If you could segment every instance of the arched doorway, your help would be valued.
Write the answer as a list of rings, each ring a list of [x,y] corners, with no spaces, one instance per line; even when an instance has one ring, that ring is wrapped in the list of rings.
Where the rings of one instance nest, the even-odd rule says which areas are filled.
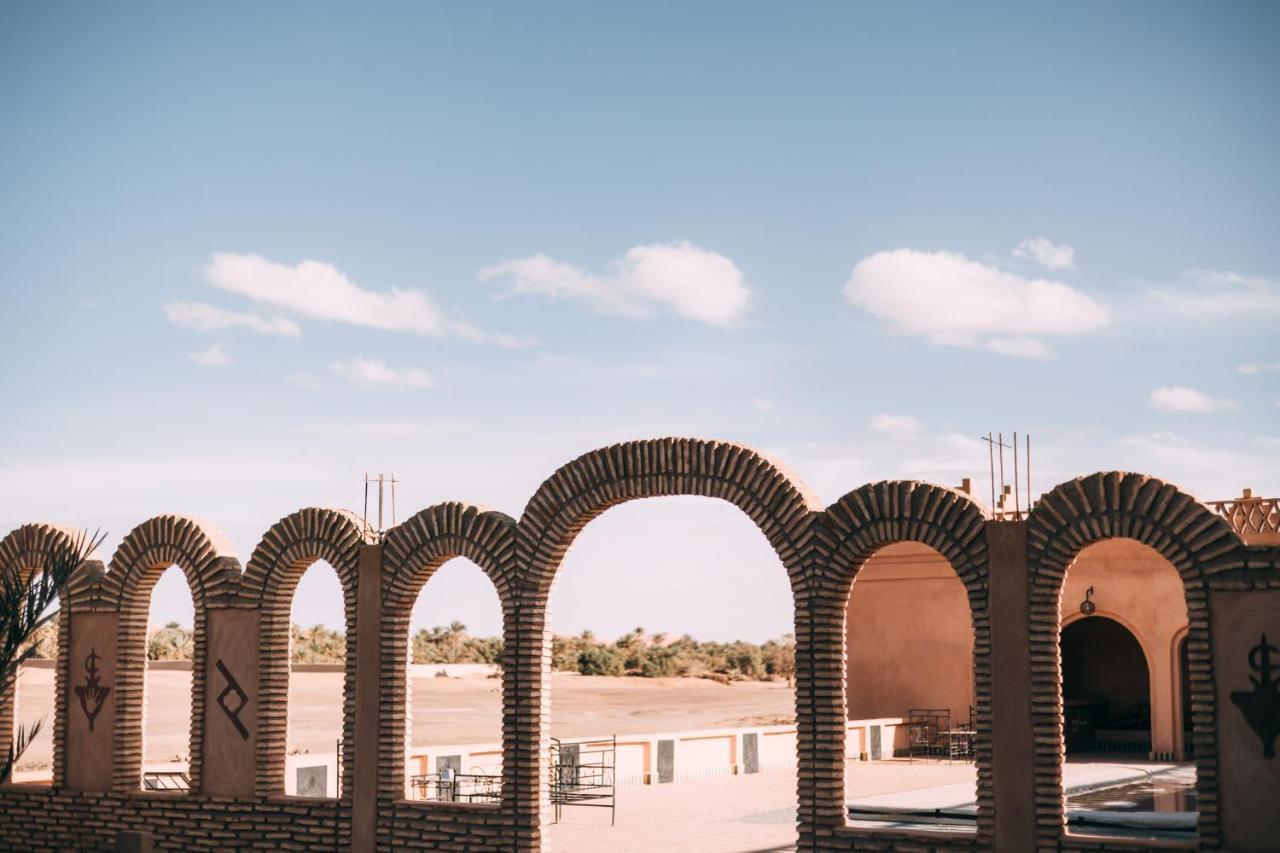
[[[1095,615],[1074,621],[1063,628],[1061,636],[1062,685],[1065,746],[1068,754],[1096,750],[1149,753],[1151,745],[1150,672],[1142,646],[1130,630],[1114,619]]]

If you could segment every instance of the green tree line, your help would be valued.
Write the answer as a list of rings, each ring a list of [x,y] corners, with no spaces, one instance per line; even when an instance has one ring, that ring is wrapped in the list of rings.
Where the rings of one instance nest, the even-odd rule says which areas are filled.
[[[704,642],[687,635],[674,637],[637,628],[614,641],[601,641],[588,630],[577,636],[554,636],[552,642],[552,669],[590,675],[656,677],[702,677],[721,681],[744,680],[793,680],[795,672],[795,645],[791,635],[757,644],[743,641],[725,642]],[[412,663],[425,664],[471,663],[501,665],[502,638],[470,636],[464,624],[456,621],[449,625],[422,629],[411,635]],[[305,627],[294,623],[291,629],[291,660],[295,663],[342,663],[345,657],[345,633],[319,625]],[[193,631],[173,622],[148,633],[147,659],[160,661],[191,660],[193,649]],[[54,657],[57,646],[57,620],[42,627],[34,638],[38,657]]]

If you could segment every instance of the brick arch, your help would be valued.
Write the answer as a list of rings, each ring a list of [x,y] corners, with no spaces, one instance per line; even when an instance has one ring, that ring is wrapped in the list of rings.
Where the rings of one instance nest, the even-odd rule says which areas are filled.
[[[226,538],[212,525],[187,516],[161,515],[139,524],[122,541],[113,556],[104,583],[104,598],[114,603],[117,613],[116,728],[114,738],[113,788],[120,793],[135,791],[140,787],[143,758],[144,699],[147,621],[152,589],[163,571],[173,565],[181,566],[190,589],[194,606],[190,755],[189,773],[194,794],[202,780],[207,610],[211,604],[234,596],[240,580],[240,566]]]
[[[980,848],[992,846],[994,829],[994,792],[991,785],[991,631],[988,598],[988,560],[985,530],[987,511],[968,495],[957,490],[918,481],[883,481],[864,485],[846,494],[826,509],[814,531],[819,546],[813,563],[814,583],[824,590],[816,599],[807,633],[797,636],[797,657],[803,650],[815,683],[808,696],[815,725],[824,733],[819,739],[811,821],[801,820],[802,846],[818,828],[843,827],[846,822],[844,795],[844,748],[847,713],[846,623],[848,600],[857,574],[868,559],[884,546],[911,541],[931,547],[947,560],[967,591],[974,636],[973,675],[976,698],[977,842]]]
[[[343,719],[342,731],[345,744],[354,744],[355,683],[358,636],[357,623],[358,561],[361,547],[374,541],[372,530],[357,514],[346,510],[327,508],[304,508],[281,519],[266,531],[250,558],[241,583],[241,600],[259,611],[259,685],[257,693],[257,727],[255,789],[260,796],[283,795],[285,783],[285,759],[287,744],[292,602],[298,582],[310,566],[321,560],[332,566],[342,587],[346,638],[344,664]],[[350,792],[352,760],[343,761],[342,792]]]
[[[1041,844],[1057,844],[1065,831],[1062,776],[1063,742],[1059,627],[1062,588],[1068,568],[1085,547],[1108,538],[1129,538],[1153,548],[1172,564],[1182,578],[1189,618],[1188,647],[1191,657],[1206,664],[1192,669],[1190,687],[1193,704],[1204,710],[1195,714],[1193,740],[1196,752],[1200,845],[1211,849],[1219,845],[1216,737],[1217,712],[1211,661],[1208,579],[1220,569],[1229,568],[1243,544],[1226,520],[1172,484],[1142,474],[1114,471],[1100,472],[1063,483],[1042,497],[1027,519],[1030,584],[1033,731],[1036,746],[1035,765],[1037,824]]]
[[[561,467],[537,489],[519,520],[517,542],[520,593],[507,639],[514,668],[507,671],[507,694],[538,710],[519,715],[514,754],[508,749],[514,775],[507,778],[515,787],[518,825],[539,824],[534,814],[544,809],[548,782],[543,754],[549,727],[549,693],[550,643],[547,621],[548,602],[558,568],[571,543],[587,523],[611,507],[634,499],[681,495],[710,497],[726,501],[740,508],[761,530],[787,571],[793,592],[797,635],[807,619],[809,588],[806,582],[805,554],[810,542],[810,524],[822,507],[816,497],[776,462],[741,444],[689,438],[665,438],[622,443],[590,452]],[[801,707],[799,754],[804,755],[812,745]],[[802,672],[797,675],[798,704],[804,688]],[[506,712],[509,716],[520,710],[508,702]],[[805,791],[804,768],[799,790]]]
[[[0,541],[0,576],[13,575],[25,579],[54,555],[78,552],[84,545],[84,532],[68,526],[44,522],[25,524],[12,531]],[[99,582],[104,571],[102,558],[96,547],[87,557],[81,567],[58,592],[60,615],[58,622],[57,656],[55,674],[55,698],[64,695],[69,681],[69,623],[67,615],[78,592]],[[66,703],[55,699],[52,739],[53,747],[53,781],[59,786],[65,778]],[[18,696],[15,682],[0,683],[0,747],[7,748],[15,732]]]
[[[378,774],[380,808],[391,808],[391,802],[404,798],[405,756],[411,718],[407,674],[411,612],[420,593],[439,567],[453,558],[462,557],[477,565],[493,583],[503,611],[504,639],[503,681],[504,709],[519,703],[505,676],[515,665],[512,655],[515,646],[511,616],[515,603],[511,581],[516,548],[516,522],[509,515],[462,502],[447,502],[428,507],[390,530],[384,541],[382,590],[381,682],[383,693],[380,718]],[[504,712],[503,744],[504,808],[511,808],[515,787],[509,783],[516,763],[508,759],[512,748],[511,715]]]
[[[530,499],[519,522],[521,554],[528,581],[540,590],[549,591],[559,565],[571,543],[587,523],[611,507],[633,499],[679,495],[715,497],[738,506],[760,529],[792,576],[798,573],[801,561],[802,538],[810,513],[821,509],[820,503],[795,477],[761,453],[740,444],[688,438],[665,438],[622,443],[588,453],[559,468]]]

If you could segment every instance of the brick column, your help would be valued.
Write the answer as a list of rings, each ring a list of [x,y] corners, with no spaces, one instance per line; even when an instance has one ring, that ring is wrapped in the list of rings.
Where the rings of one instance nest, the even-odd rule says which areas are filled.
[[[69,638],[68,684],[65,693],[54,700],[65,703],[66,727],[65,755],[66,771],[65,786],[70,791],[105,792],[111,791],[114,766],[114,741],[116,724],[117,626],[116,613],[80,612],[64,609],[61,615],[68,620]]]
[[[1213,680],[1212,688],[1216,694],[1216,739],[1221,848],[1242,853],[1274,851],[1280,835],[1280,809],[1276,808],[1276,792],[1280,790],[1280,757],[1267,757],[1264,750],[1269,741],[1273,750],[1280,746],[1251,727],[1239,702],[1256,712],[1266,705],[1266,679],[1276,680],[1280,666],[1280,655],[1268,649],[1269,660],[1263,661],[1263,635],[1269,647],[1280,647],[1280,588],[1249,590],[1214,590],[1211,595],[1212,645],[1203,664],[1194,650],[1192,679]],[[1208,717],[1210,708],[1197,704],[1197,771],[1204,775],[1205,759],[1199,737],[1202,718]],[[1269,672],[1262,672],[1263,663],[1269,664]]]
[[[361,545],[358,568],[356,674],[355,743],[343,760],[353,763],[351,850],[360,853],[373,850],[376,844],[379,739],[380,725],[379,719],[381,638],[380,621],[381,599],[382,545]]]
[[[1022,522],[987,522],[986,531],[989,560],[992,691],[992,757],[995,834],[998,850],[1020,853],[1036,849],[1036,815],[1031,676],[1029,582],[1026,525]]]
[[[209,795],[250,798],[254,793],[258,728],[259,642],[259,614],[256,610],[225,608],[215,608],[207,612],[208,651],[206,657],[204,733],[205,755],[201,791]]]

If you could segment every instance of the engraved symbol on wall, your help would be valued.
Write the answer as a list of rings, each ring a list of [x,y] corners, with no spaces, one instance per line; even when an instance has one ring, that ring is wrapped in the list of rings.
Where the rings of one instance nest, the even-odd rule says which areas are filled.
[[[1273,652],[1280,656],[1280,648],[1268,644],[1264,633],[1258,645],[1251,650],[1248,656],[1249,668],[1259,675],[1250,677],[1254,690],[1233,691],[1230,696],[1231,700],[1241,711],[1246,721],[1262,741],[1264,758],[1275,758],[1275,740],[1280,734],[1280,681],[1275,677],[1280,670],[1280,659],[1273,664],[1271,656]]]
[[[80,704],[88,722],[88,730],[93,733],[96,719],[104,706],[106,699],[112,691],[110,687],[101,684],[98,666],[98,661],[102,659],[96,652],[96,647],[91,649],[90,655],[84,660],[85,678],[85,683],[74,688]]]
[[[215,666],[226,680],[226,686],[215,700],[244,740],[250,737],[249,732],[239,717],[240,713],[248,703],[249,697],[240,686],[222,660],[218,659]],[[229,695],[234,706],[228,704]]]

